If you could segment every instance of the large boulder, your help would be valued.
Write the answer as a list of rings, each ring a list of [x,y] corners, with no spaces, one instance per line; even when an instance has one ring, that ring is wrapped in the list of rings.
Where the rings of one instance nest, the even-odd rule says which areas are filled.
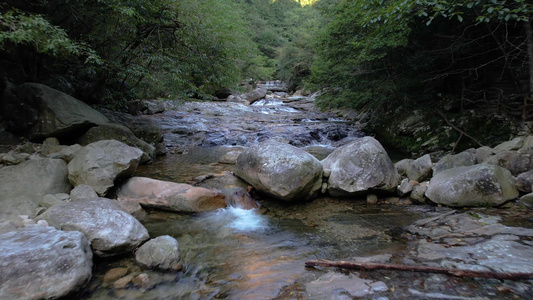
[[[166,271],[177,271],[181,269],[182,265],[180,262],[180,253],[178,241],[172,237],[167,235],[164,235],[150,240],[141,246],[135,253],[135,259],[137,263],[144,267],[149,268],[158,269]]]
[[[51,227],[46,227],[38,225],[31,225],[26,227],[0,235],[0,292],[0,299],[56,299],[79,290],[90,281],[92,273],[92,254],[88,240],[83,233],[76,231],[65,232],[57,230]]]
[[[19,86],[12,86],[4,91],[1,101],[3,116],[8,130],[14,132],[24,135],[32,140],[43,140],[48,137],[68,138],[79,135],[91,127],[97,125],[104,124],[108,122],[107,118],[84,103],[62,92],[41,84],[33,83],[26,83]]]
[[[46,194],[67,193],[72,189],[67,177],[67,165],[63,160],[57,159],[43,159],[28,160],[17,165],[0,168],[0,198],[1,212],[15,214],[32,215],[42,199]]]
[[[523,152],[511,151],[512,150],[505,151],[501,151],[492,156],[487,158],[483,163],[500,166],[508,170],[515,176],[528,171],[532,169],[533,165],[532,160],[532,156],[533,152],[530,148],[529,150]]]
[[[94,188],[98,195],[103,196],[114,184],[114,180],[121,177],[131,176],[138,166],[141,157],[143,153],[140,149],[129,146],[121,142],[114,140],[103,140],[88,145],[77,153],[73,159],[68,163],[68,178],[73,185],[86,184]]]
[[[362,137],[344,146],[338,148],[322,161],[325,173],[330,173],[328,181],[328,191],[333,196],[348,196],[371,190],[380,190],[390,192],[395,190],[398,184],[399,177],[394,165],[382,145],[375,139],[371,137]]]
[[[130,146],[141,149],[143,152],[140,163],[145,163],[154,159],[156,155],[156,150],[154,146],[138,138],[128,127],[118,124],[109,123],[91,128],[77,141],[81,144],[86,145],[97,141],[106,140],[116,140],[124,143]]]
[[[433,176],[440,172],[445,170],[463,166],[471,166],[477,164],[476,150],[472,149],[467,150],[455,155],[447,155],[441,158],[438,162],[433,165]]]
[[[127,180],[120,188],[117,193],[118,199],[133,199],[143,206],[147,207],[179,212],[187,212],[192,213],[208,211],[226,207],[225,196],[222,192],[214,191],[205,188],[192,186],[188,184],[164,181],[143,177],[134,177]]]
[[[518,192],[514,178],[509,171],[501,167],[492,165],[478,164],[478,165],[453,168],[440,172],[431,179],[426,195],[430,200],[438,204],[461,207],[466,206],[496,206],[501,204],[518,196]]]
[[[321,188],[322,180],[322,167],[319,161],[313,156],[305,151],[288,144],[279,143],[273,140],[267,140],[251,147],[244,151],[237,159],[235,170],[235,175],[241,178],[250,184],[257,190],[279,199],[286,201],[308,200],[316,196]]]
[[[112,200],[104,198],[95,198],[97,199],[83,200],[54,206],[45,211],[38,219],[46,220],[48,224],[62,230],[71,231],[75,230],[84,233],[91,243],[91,247],[96,255],[103,257],[108,257],[128,253],[132,251],[145,241],[149,239],[149,235],[145,227],[136,219],[124,211]]]
[[[529,170],[529,171],[522,173],[517,176],[516,177],[517,184],[517,188],[521,191],[525,193],[531,193],[533,190],[533,170]]]
[[[267,94],[267,89],[263,87],[258,87],[252,91],[241,95],[240,98],[249,101],[250,104],[265,97]]]

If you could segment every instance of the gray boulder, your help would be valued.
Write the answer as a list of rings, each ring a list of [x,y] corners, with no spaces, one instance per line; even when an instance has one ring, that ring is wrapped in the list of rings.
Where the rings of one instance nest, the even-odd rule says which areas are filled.
[[[1,211],[5,213],[32,215],[44,196],[47,194],[68,193],[72,187],[67,178],[67,165],[63,160],[55,159],[35,159],[23,162],[17,165],[0,168],[0,199]]]
[[[428,182],[424,182],[414,187],[413,188],[410,195],[410,199],[413,203],[418,204],[423,204],[427,202],[427,198],[425,194],[428,188]]]
[[[0,269],[0,299],[56,299],[79,290],[89,282],[92,274],[92,253],[87,239],[81,232],[75,231],[66,232],[57,230],[51,227],[46,227],[38,225],[31,225],[26,227],[0,235]]]
[[[476,164],[477,160],[474,149],[471,149],[464,151],[455,155],[447,155],[441,158],[438,162],[433,165],[433,176],[440,172],[445,170],[463,166],[471,166]]]
[[[170,236],[164,235],[150,240],[141,246],[135,253],[135,259],[138,264],[146,268],[152,268],[167,271],[178,271],[181,269],[179,245],[177,240]]]
[[[156,151],[155,147],[140,139],[127,127],[119,124],[108,123],[103,125],[97,126],[90,129],[77,141],[81,144],[86,145],[97,141],[106,140],[116,140],[124,143],[130,146],[141,149],[143,152],[140,163],[145,163],[153,160],[156,156]]]
[[[496,153],[506,151],[510,151],[519,150],[524,144],[524,137],[517,137],[512,140],[504,142],[494,147],[494,150]]]
[[[121,142],[114,140],[103,140],[88,145],[77,153],[73,159],[68,163],[68,178],[73,185],[86,184],[94,188],[98,195],[103,196],[114,184],[114,180],[121,177],[131,176],[137,168],[143,152],[137,148],[131,147]]]
[[[65,146],[60,146],[60,150],[57,152],[49,153],[48,155],[44,155],[50,158],[62,159],[67,163],[71,161],[77,153],[79,151],[84,148],[82,146],[78,144],[73,144],[75,145]]]
[[[533,188],[533,170],[531,170],[520,174],[516,177],[516,181],[517,187],[520,191],[527,193],[531,193],[533,191],[532,186]]]
[[[254,102],[263,98],[267,95],[267,89],[262,87],[259,87],[252,91],[241,95],[240,98],[241,98],[248,101],[251,105]]]
[[[74,202],[53,206],[36,219],[42,220],[46,220],[50,225],[62,230],[71,231],[82,231],[91,243],[91,247],[96,255],[103,257],[108,257],[127,253],[132,251],[149,238],[149,234],[144,226],[132,216],[122,210],[114,201],[104,198],[99,198],[88,200],[81,200]]]
[[[205,188],[192,186],[188,184],[170,182],[141,177],[134,177],[129,179],[122,185],[117,193],[118,199],[128,199],[133,200],[145,207],[155,208],[172,211],[193,213],[214,210],[221,208],[226,207],[225,196],[222,192],[214,191]]]
[[[316,196],[321,188],[322,180],[322,167],[319,161],[313,156],[305,151],[290,145],[281,143],[271,140],[267,140],[251,147],[246,150],[238,157],[235,168],[235,175],[247,182],[257,190],[281,200],[288,201],[308,200]]]
[[[484,163],[494,165],[500,166],[510,171],[512,175],[517,175],[528,171],[532,169],[533,165],[531,157],[533,151],[531,149],[523,153],[520,153],[516,151],[501,151],[490,157],[485,160]]]
[[[362,137],[344,146],[338,148],[329,155],[322,163],[325,172],[330,174],[328,181],[328,191],[333,196],[347,196],[356,194],[371,190],[379,190],[391,192],[395,190],[398,184],[399,178],[398,174],[386,151],[378,141],[371,137]]]
[[[475,154],[477,163],[481,163],[488,159],[490,157],[495,154],[494,150],[491,148],[487,146],[482,146],[484,147],[477,148]]]
[[[411,180],[419,181],[427,180],[431,175],[433,166],[430,155],[427,154],[415,160],[409,159],[404,159],[397,162],[395,166],[401,176],[407,178]]]
[[[478,165],[461,167],[445,170],[437,174],[431,180],[426,195],[430,200],[438,204],[461,207],[466,206],[496,206],[501,204],[518,196],[518,191],[515,184],[515,180],[509,171],[498,166],[479,164]]]
[[[531,210],[533,210],[533,193],[528,193],[530,194],[523,195],[520,199],[520,203],[521,203],[527,208]]]
[[[80,184],[73,188],[70,193],[70,197],[69,197],[72,202],[81,200],[98,198],[98,196],[94,189],[90,186],[85,184]]]
[[[48,137],[67,137],[80,135],[92,126],[108,123],[107,118],[84,103],[64,93],[41,84],[33,83],[26,83],[19,86],[10,86],[4,93],[2,100],[2,106],[3,116],[8,130],[14,132],[25,135],[31,140],[42,140]]]

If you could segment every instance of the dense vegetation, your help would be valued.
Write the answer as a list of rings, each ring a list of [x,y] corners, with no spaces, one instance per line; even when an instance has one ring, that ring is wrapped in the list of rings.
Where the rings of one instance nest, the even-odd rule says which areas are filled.
[[[533,58],[533,42],[530,19],[533,14],[533,4],[524,0],[457,1],[413,0],[372,0],[334,0],[319,2],[324,18],[324,26],[317,43],[317,58],[312,66],[313,74],[310,81],[313,87],[327,90],[320,102],[327,106],[344,106],[359,107],[371,105],[436,105],[443,104],[460,107],[476,100],[522,100],[530,95],[533,85],[529,83]]]
[[[525,0],[369,0],[201,0],[139,0],[77,1],[59,0],[17,1],[0,1],[0,66],[4,76],[13,82],[36,81],[56,87],[88,102],[99,103],[145,97],[204,97],[224,88],[236,88],[243,79],[263,80],[280,79],[288,82],[292,90],[305,85],[308,89],[324,91],[318,103],[326,107],[384,107],[435,105],[457,109],[480,107],[509,111],[518,110],[512,104],[532,97],[533,41],[530,19],[533,13],[533,4]]]
[[[296,34],[297,26],[311,26],[308,10],[293,0],[281,0],[273,2],[269,0],[159,0],[153,1],[135,0],[85,1],[51,0],[35,1],[0,1],[0,52],[2,57],[1,66],[5,77],[16,83],[27,81],[43,82],[91,103],[116,103],[121,100],[143,97],[202,97],[213,93],[218,89],[238,86],[241,79],[268,80],[278,76],[290,80],[292,75],[284,69],[299,69],[303,59],[309,70],[311,57],[292,58],[291,45],[302,41]],[[284,64],[281,68],[277,62],[280,52]]]

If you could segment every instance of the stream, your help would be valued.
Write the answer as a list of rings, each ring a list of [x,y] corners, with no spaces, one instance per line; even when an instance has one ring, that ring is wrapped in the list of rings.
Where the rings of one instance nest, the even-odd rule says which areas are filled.
[[[461,279],[432,274],[385,271],[352,272],[323,268],[305,268],[304,261],[312,259],[348,260],[358,257],[382,255],[390,257],[391,262],[401,262],[402,254],[410,250],[402,229],[415,221],[441,213],[447,209],[431,206],[366,205],[365,198],[341,199],[322,197],[308,203],[286,204],[267,198],[258,199],[262,206],[261,210],[245,210],[232,207],[211,212],[191,215],[149,210],[138,217],[148,230],[152,238],[162,235],[170,235],[178,240],[183,264],[183,272],[167,273],[140,269],[131,257],[109,260],[96,260],[92,280],[87,289],[76,298],[87,299],[375,299],[519,299],[512,294],[502,296],[495,290],[499,280]],[[246,187],[245,183],[232,176],[233,164],[219,162],[224,155],[268,138],[283,140],[307,150],[321,160],[335,148],[363,135],[357,126],[334,115],[309,109],[312,98],[296,99],[267,98],[249,106],[227,103],[185,103],[170,111],[154,116],[164,132],[166,145],[175,152],[159,158],[153,163],[139,167],[136,175],[177,182],[186,182],[210,188],[224,189]],[[318,279],[343,274],[357,274],[368,282],[383,283],[384,288],[371,290],[365,294],[347,294],[344,290],[316,284]],[[121,288],[104,281],[104,273],[113,268],[127,268],[132,273],[145,272],[150,280],[146,286],[129,285]],[[318,286],[321,296],[310,295]],[[412,290],[424,291],[421,296]],[[443,297],[446,293],[457,298]]]

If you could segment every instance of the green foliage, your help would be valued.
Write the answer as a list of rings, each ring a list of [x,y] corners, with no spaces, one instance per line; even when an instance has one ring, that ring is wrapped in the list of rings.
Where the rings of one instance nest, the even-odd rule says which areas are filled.
[[[93,50],[83,43],[78,43],[70,39],[65,31],[61,28],[52,24],[40,15],[27,14],[15,9],[13,9],[4,13],[0,13],[0,49],[4,49],[10,45],[28,45],[32,47],[39,53],[45,53],[54,56],[67,56],[74,55],[78,56],[82,55],[86,57],[86,62],[100,63],[100,60]]]

